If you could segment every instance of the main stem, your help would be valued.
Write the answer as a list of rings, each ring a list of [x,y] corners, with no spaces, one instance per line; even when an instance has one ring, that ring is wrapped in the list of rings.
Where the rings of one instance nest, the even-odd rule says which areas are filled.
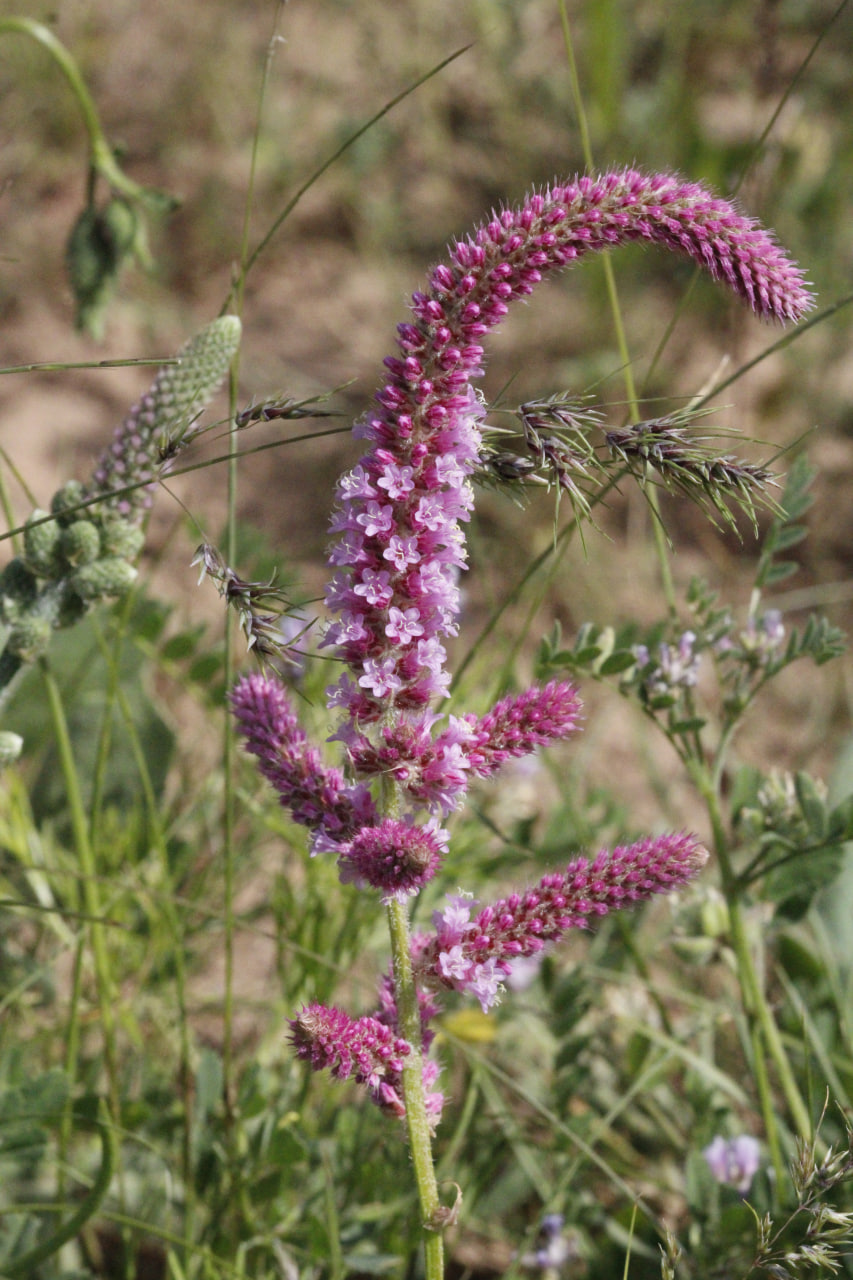
[[[385,906],[391,944],[392,964],[399,1033],[410,1045],[410,1052],[403,1062],[401,1077],[410,1149],[420,1205],[425,1255],[425,1280],[444,1280],[444,1251],[439,1219],[440,1207],[423,1079],[423,1058],[421,1016],[411,956],[409,920],[406,906],[392,897]],[[396,785],[383,778],[380,805],[389,816],[399,809],[399,797]]]
[[[404,1061],[402,1072],[402,1085],[410,1147],[423,1222],[426,1266],[426,1280],[444,1280],[443,1239],[437,1227],[437,1217],[440,1206],[432,1152],[430,1129],[427,1114],[422,1072],[423,1060],[420,1012],[411,959],[409,925],[406,908],[393,898],[386,907],[390,936],[399,1032],[409,1044],[411,1051]]]

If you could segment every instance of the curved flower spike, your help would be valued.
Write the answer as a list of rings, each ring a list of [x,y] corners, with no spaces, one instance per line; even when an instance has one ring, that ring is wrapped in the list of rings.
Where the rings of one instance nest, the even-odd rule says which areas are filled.
[[[447,688],[442,637],[455,634],[459,599],[456,577],[466,558],[459,522],[468,519],[472,501],[468,478],[478,461],[483,410],[470,384],[482,371],[482,338],[500,323],[513,300],[528,295],[543,278],[590,253],[637,241],[655,243],[688,257],[744,299],[758,315],[784,321],[798,319],[813,303],[802,274],[764,229],[700,185],[666,174],[653,176],[625,169],[561,184],[529,195],[520,207],[503,209],[449,251],[448,261],[432,269],[427,292],[413,294],[411,321],[398,327],[399,355],[384,361],[390,376],[377,396],[378,408],[356,429],[371,445],[359,464],[338,483],[339,508],[331,526],[337,537],[329,562],[337,569],[327,592],[327,605],[341,616],[326,637],[351,669],[330,692],[330,706],[341,706],[352,725],[377,722],[391,706],[409,718]],[[353,731],[345,726],[338,735],[345,739]]]

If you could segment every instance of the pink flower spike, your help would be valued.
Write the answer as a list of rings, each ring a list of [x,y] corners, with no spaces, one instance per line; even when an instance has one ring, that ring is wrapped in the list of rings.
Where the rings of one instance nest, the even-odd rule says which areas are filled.
[[[610,911],[680,887],[696,875],[707,860],[708,852],[691,836],[683,833],[642,840],[632,845],[601,851],[592,862],[579,857],[562,872],[546,875],[536,887],[488,906],[464,930],[453,918],[436,917],[436,937],[423,950],[418,960],[419,972],[443,986],[474,993],[485,1007],[497,998],[496,974],[510,975],[516,958],[538,954],[545,943],[557,940],[571,928],[580,927]]]
[[[581,703],[575,687],[567,682],[553,681],[542,687],[534,686],[519,695],[506,697],[496,704],[492,711],[480,719],[470,716],[464,717],[469,733],[461,745],[470,769],[480,777],[488,777],[510,758],[524,756],[536,749],[569,736],[578,726]]]
[[[314,1070],[328,1068],[337,1079],[345,1080],[351,1076],[374,1089],[384,1077],[398,1075],[410,1048],[406,1041],[394,1034],[392,1029],[368,1016],[354,1021],[340,1009],[317,1004],[305,1006],[295,1019],[289,1020],[291,1042],[300,1058],[309,1062]]]
[[[374,1017],[367,1016],[354,1020],[340,1009],[316,1003],[303,1008],[300,1014],[290,1021],[290,1039],[299,1058],[309,1063],[314,1070],[329,1069],[336,1078],[345,1080],[351,1077],[368,1087],[372,1100],[383,1110],[401,1119],[405,1119],[401,1074],[404,1059],[412,1052],[409,1044],[395,1033],[394,1028]],[[434,1088],[440,1069],[436,1061],[424,1060],[422,1071],[428,1122],[432,1131],[440,1119],[443,1103],[443,1094]]]
[[[239,681],[230,697],[231,705],[247,750],[258,758],[261,772],[278,792],[282,805],[290,810],[295,821],[312,829],[324,829],[333,839],[348,835],[376,812],[366,788],[348,786],[340,770],[326,766],[299,726],[285,690],[275,679],[253,673]]]

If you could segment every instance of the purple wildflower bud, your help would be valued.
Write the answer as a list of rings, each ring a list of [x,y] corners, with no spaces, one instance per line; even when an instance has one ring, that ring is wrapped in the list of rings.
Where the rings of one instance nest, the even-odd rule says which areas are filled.
[[[447,833],[430,824],[416,825],[409,821],[388,818],[378,825],[361,828],[351,840],[342,846],[339,858],[342,882],[366,883],[379,890],[387,897],[405,898],[417,892],[434,876],[447,847]]]
[[[345,840],[362,826],[375,820],[375,807],[366,788],[347,784],[340,770],[326,766],[299,726],[285,690],[277,680],[258,674],[252,674],[239,681],[231,695],[231,705],[247,750],[258,758],[260,771],[278,792],[282,805],[290,810],[295,821],[312,829],[317,829],[331,841]]]
[[[785,632],[781,611],[774,609],[766,611],[758,620],[751,614],[739,638],[742,649],[759,665],[764,665],[778,655],[784,644]]]
[[[357,1082],[367,1085],[372,1099],[380,1108],[401,1119],[405,1119],[401,1074],[404,1060],[411,1052],[409,1044],[395,1032],[394,1027],[374,1017],[367,1016],[354,1020],[341,1010],[316,1003],[305,1007],[295,1019],[290,1020],[290,1038],[298,1056],[316,1070],[329,1069],[336,1078],[343,1080],[353,1077]],[[433,1130],[440,1118],[443,1105],[443,1094],[434,1088],[441,1069],[435,1061],[424,1060],[422,1072],[428,1121]]]
[[[546,875],[535,888],[511,896],[483,909],[475,919],[464,924],[455,916],[445,924],[444,916],[436,917],[436,937],[420,956],[417,967],[441,986],[474,993],[485,1009],[496,1001],[501,980],[510,974],[516,957],[535,955],[570,929],[585,926],[590,919],[678,887],[696,875],[707,860],[707,851],[690,835],[680,833],[641,840],[634,844],[601,851],[592,862],[578,857],[563,872]]]
[[[742,1195],[746,1194],[760,1165],[760,1145],[754,1137],[744,1134],[728,1140],[718,1134],[703,1151],[703,1155],[715,1180],[719,1183],[732,1186]]]
[[[391,1029],[370,1016],[354,1020],[341,1010],[316,1003],[305,1007],[295,1019],[289,1020],[291,1031],[290,1039],[301,1059],[308,1061],[315,1070],[328,1068],[337,1079],[345,1080],[351,1076],[374,1090],[382,1078],[398,1075],[410,1048],[405,1040],[395,1035]]]

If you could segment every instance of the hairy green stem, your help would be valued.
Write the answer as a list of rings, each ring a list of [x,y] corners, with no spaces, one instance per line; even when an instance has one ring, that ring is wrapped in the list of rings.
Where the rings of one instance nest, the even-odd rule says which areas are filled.
[[[696,779],[709,813],[723,892],[729,912],[731,941],[735,956],[746,1015],[749,1021],[754,1053],[754,1072],[769,1143],[779,1179],[785,1174],[781,1155],[777,1122],[769,1089],[769,1080],[764,1055],[770,1056],[799,1137],[806,1142],[812,1135],[812,1124],[783,1045],[780,1033],[762,989],[749,944],[741,900],[741,891],[732,863],[722,818],[718,793],[703,769]]]
[[[408,915],[406,906],[392,897],[385,906],[391,944],[392,966],[399,1033],[408,1043],[411,1051],[403,1061],[402,1088],[411,1155],[420,1206],[425,1254],[425,1280],[444,1280],[444,1253],[439,1221],[440,1208],[423,1080],[423,1057],[421,1016],[411,956],[411,942]],[[379,812],[381,816],[396,817],[400,810],[399,787],[386,776],[380,780]]]
[[[443,1280],[443,1241],[438,1226],[439,1198],[433,1160],[430,1129],[427,1115],[422,1073],[423,1061],[420,1013],[411,959],[409,925],[405,906],[392,898],[386,908],[390,936],[399,1032],[410,1045],[411,1051],[403,1061],[402,1084],[410,1148],[424,1229],[426,1280]]]

